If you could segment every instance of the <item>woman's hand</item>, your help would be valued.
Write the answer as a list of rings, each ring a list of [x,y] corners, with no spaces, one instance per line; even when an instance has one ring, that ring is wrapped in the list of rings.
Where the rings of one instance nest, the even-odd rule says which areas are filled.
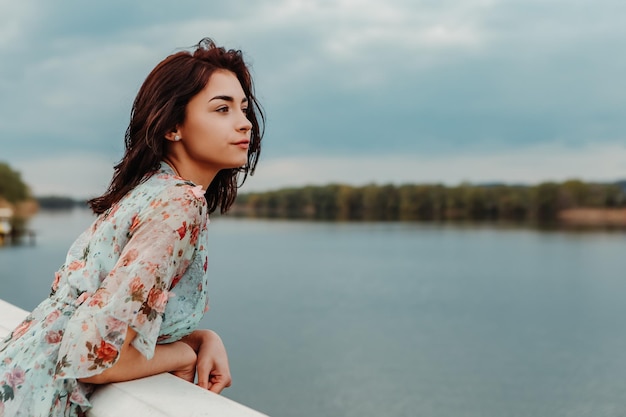
[[[232,382],[229,367],[227,355],[225,347],[218,334],[210,330],[196,330],[191,334],[180,340],[186,343],[197,353],[196,369],[199,386],[216,393],[220,393],[225,388],[230,386]]]
[[[186,363],[179,368],[169,372],[172,374],[190,383],[194,383],[195,378],[196,368],[197,356],[194,350],[187,344],[182,343],[185,347],[185,357],[187,357]]]

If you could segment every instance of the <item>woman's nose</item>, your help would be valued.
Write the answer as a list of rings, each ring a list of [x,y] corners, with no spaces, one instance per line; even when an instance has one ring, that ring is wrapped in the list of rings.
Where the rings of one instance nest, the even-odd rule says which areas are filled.
[[[240,130],[246,132],[252,129],[252,124],[245,113],[244,112],[241,123]]]

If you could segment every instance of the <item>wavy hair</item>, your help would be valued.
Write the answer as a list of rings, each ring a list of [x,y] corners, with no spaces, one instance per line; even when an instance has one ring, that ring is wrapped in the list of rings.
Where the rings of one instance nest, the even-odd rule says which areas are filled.
[[[156,170],[165,156],[166,142],[165,135],[184,122],[186,107],[190,100],[206,86],[212,74],[217,70],[228,70],[236,75],[249,102],[247,117],[252,125],[247,161],[244,167],[220,170],[207,188],[205,194],[210,214],[219,207],[221,213],[226,213],[235,200],[238,189],[249,175],[254,173],[260,154],[265,118],[261,107],[254,94],[253,80],[240,50],[228,50],[217,46],[210,38],[204,38],[190,51],[181,51],[167,57],[154,68],[143,83],[134,101],[130,118],[130,122],[125,134],[125,152],[121,161],[115,165],[113,177],[107,191],[101,196],[91,199],[88,203],[94,213],[100,214],[104,212],[145,179],[147,174]]]

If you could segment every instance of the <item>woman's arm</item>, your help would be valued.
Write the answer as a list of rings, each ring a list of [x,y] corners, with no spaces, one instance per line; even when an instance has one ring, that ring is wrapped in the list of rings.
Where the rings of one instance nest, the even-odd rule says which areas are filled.
[[[170,372],[193,383],[197,356],[194,350],[186,343],[180,341],[169,344],[156,345],[153,357],[149,360],[131,345],[137,333],[129,327],[127,331],[126,337],[117,361],[114,365],[101,373],[87,378],[79,378],[82,383],[101,384],[131,380],[166,372]]]
[[[193,259],[200,234],[207,222],[206,201],[187,186],[170,186],[152,199],[150,206],[134,214],[119,218],[119,222],[132,223],[118,232],[121,242],[128,238],[125,244],[114,251],[119,257],[94,293],[82,293],[76,309],[65,328],[59,351],[57,377],[75,378],[88,383],[104,383],[114,381],[123,381],[169,371],[187,379],[195,370],[196,353],[182,342],[161,345],[157,343],[168,299],[173,295],[171,291],[174,281],[182,277]],[[100,256],[85,250],[76,260],[78,265],[100,264],[91,260]],[[90,245],[111,245],[111,238],[107,233],[91,240]],[[106,271],[94,268],[83,273],[100,274]],[[114,367],[109,373],[105,370]]]

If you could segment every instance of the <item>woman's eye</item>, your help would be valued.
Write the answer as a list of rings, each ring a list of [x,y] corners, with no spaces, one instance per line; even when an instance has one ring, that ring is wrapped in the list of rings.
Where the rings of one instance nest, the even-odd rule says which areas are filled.
[[[248,108],[246,107],[247,108],[242,108],[242,112],[246,114],[248,113]]]
[[[221,107],[216,110],[219,112],[228,112],[228,107],[226,106],[222,107]]]

